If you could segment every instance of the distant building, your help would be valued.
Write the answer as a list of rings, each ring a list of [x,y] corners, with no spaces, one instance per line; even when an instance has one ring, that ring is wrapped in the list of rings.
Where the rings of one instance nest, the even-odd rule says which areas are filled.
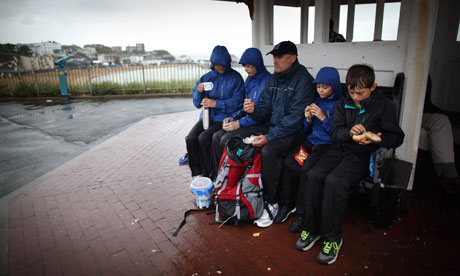
[[[136,47],[136,51],[143,53],[145,52],[145,48],[143,43],[137,43],[135,47]]]
[[[53,69],[55,68],[54,59],[52,56],[41,56],[29,57],[21,56],[20,59],[20,71],[26,72],[34,70],[36,71],[40,70]]]
[[[126,46],[126,52],[131,53],[135,52],[138,53],[144,53],[145,51],[145,47],[143,43],[137,43],[136,46]]]
[[[144,58],[145,57],[136,55],[132,55],[128,58],[130,59],[130,64],[142,64],[144,60]]]
[[[136,51],[136,47],[134,46],[126,46],[126,52],[130,53],[134,53],[132,52]]]
[[[87,56],[88,58],[93,60],[97,58],[97,53],[96,48],[90,47],[86,47],[82,49],[81,48],[81,52]]]
[[[119,59],[118,55],[114,54],[98,54],[97,56],[97,60],[101,62],[104,65],[111,65],[117,63],[118,63]]]
[[[52,41],[48,42],[43,42],[30,44],[28,45],[31,50],[37,55],[39,56],[48,55],[52,55],[56,53],[61,53],[62,48],[60,44],[56,42],[50,42]]]
[[[182,55],[178,57],[177,60],[178,63],[188,63],[195,62],[192,58],[186,55]]]
[[[112,51],[116,53],[121,53],[122,51],[122,47],[120,46],[115,46],[111,47]]]

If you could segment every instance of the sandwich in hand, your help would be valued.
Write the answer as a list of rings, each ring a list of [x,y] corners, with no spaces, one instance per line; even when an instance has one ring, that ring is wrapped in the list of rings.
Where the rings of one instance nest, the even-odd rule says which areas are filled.
[[[372,141],[373,143],[377,143],[381,142],[381,137],[376,134],[372,132],[368,131],[358,135],[353,135],[353,140],[358,143],[362,141]]]

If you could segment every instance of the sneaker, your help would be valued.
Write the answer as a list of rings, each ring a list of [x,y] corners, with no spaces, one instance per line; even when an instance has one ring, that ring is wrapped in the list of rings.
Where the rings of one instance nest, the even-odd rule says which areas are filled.
[[[265,208],[262,215],[262,216],[253,223],[260,227],[266,227],[270,226],[273,222],[273,220],[270,216],[267,210]],[[272,217],[275,217],[278,211],[278,204],[272,204],[274,205],[268,204],[268,207],[272,215]]]
[[[293,233],[297,233],[300,232],[303,226],[304,222],[303,214],[297,214],[294,220],[290,225],[289,227],[289,231]]]
[[[336,260],[340,249],[342,244],[342,239],[337,243],[335,240],[334,242],[326,241],[324,242],[324,246],[322,250],[319,254],[317,258],[318,262],[321,264],[325,265],[334,263]]]
[[[316,235],[309,233],[310,232],[303,230],[300,237],[296,242],[296,249],[300,251],[306,251],[313,247],[313,246],[315,243],[320,237],[319,235]]]
[[[286,221],[290,214],[295,212],[297,208],[293,207],[293,208],[288,205],[282,205],[279,210],[277,214],[274,218],[273,222],[276,224],[280,224]]]
[[[188,155],[188,153],[185,153],[184,156],[183,156],[179,159],[178,163],[181,165],[187,164],[189,160]]]

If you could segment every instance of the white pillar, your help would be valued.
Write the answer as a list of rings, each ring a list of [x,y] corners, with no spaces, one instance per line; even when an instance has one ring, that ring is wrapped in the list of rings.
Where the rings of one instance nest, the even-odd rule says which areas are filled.
[[[331,0],[325,0],[321,1],[315,1],[315,25],[314,42],[315,44],[326,43],[329,41],[329,23],[331,12]]]
[[[350,43],[353,39],[353,35],[355,8],[355,0],[348,0],[347,20],[346,41]]]
[[[301,31],[300,38],[300,43],[303,44],[307,44],[308,42],[308,33],[309,5],[309,0],[301,0],[300,6],[301,10],[301,23],[300,21],[301,26],[300,31]]]
[[[406,2],[409,6],[406,14],[400,15],[410,17],[408,38],[405,70],[406,80],[404,94],[401,126],[405,133],[405,137],[403,145],[397,149],[396,155],[400,158],[413,163],[415,165],[417,154],[421,123],[426,88],[426,84],[429,71],[429,64],[431,53],[432,43],[434,36],[438,0],[415,0]],[[413,185],[413,173],[408,188],[410,191]]]
[[[380,41],[382,38],[383,17],[384,13],[384,6],[385,0],[377,0],[376,7],[375,27],[374,32],[374,41]]]
[[[254,0],[254,19],[252,22],[252,41],[253,47],[256,47],[260,49],[263,45],[273,45],[273,12],[274,0]]]

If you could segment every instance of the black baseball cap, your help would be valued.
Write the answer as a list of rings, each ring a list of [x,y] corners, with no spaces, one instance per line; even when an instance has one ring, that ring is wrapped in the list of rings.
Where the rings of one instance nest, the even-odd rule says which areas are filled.
[[[275,46],[271,51],[266,54],[266,55],[271,54],[275,56],[281,56],[285,54],[298,55],[297,52],[297,48],[295,44],[293,42],[289,41],[283,41],[275,45]]]

